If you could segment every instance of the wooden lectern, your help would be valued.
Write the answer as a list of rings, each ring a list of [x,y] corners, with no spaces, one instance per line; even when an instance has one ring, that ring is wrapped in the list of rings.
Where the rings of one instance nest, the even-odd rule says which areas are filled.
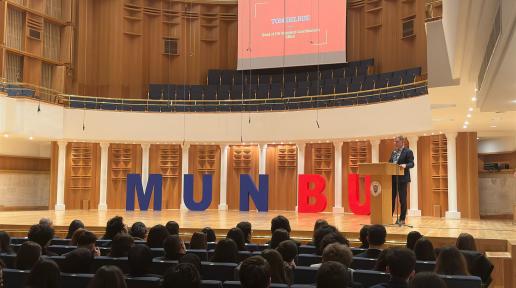
[[[371,211],[370,218],[371,224],[380,224],[384,225],[388,224],[392,224],[392,175],[404,175],[404,169],[398,165],[393,163],[359,163],[359,175],[366,175],[371,177],[371,187],[366,187],[366,189],[371,195],[370,201],[371,205]]]

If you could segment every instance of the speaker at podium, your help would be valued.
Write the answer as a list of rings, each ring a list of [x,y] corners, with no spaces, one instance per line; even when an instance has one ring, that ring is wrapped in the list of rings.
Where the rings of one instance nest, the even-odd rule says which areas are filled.
[[[371,177],[371,186],[368,188],[371,195],[370,201],[371,205],[371,211],[370,218],[371,224],[380,224],[385,225],[392,224],[392,179],[393,174],[399,176],[404,175],[404,169],[398,165],[393,163],[360,163],[358,173],[361,175],[367,175]]]

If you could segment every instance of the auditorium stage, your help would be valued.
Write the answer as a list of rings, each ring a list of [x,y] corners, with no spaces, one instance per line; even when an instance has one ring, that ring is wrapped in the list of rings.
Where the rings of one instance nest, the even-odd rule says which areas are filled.
[[[363,224],[370,224],[369,216],[361,216],[352,214],[320,213],[314,213],[302,214],[290,211],[248,212],[207,210],[202,212],[175,210],[164,210],[159,212],[114,210],[103,211],[91,210],[68,210],[64,211],[45,210],[41,211],[0,211],[0,230],[6,230],[17,236],[25,236],[30,225],[37,223],[40,218],[45,217],[52,218],[57,234],[64,234],[70,222],[75,219],[81,219],[88,229],[99,232],[103,231],[107,220],[116,215],[123,216],[126,224],[130,225],[134,222],[141,221],[150,226],[157,224],[164,224],[168,221],[173,220],[179,223],[183,233],[188,234],[207,226],[212,227],[221,237],[230,228],[234,227],[239,221],[248,221],[252,223],[255,239],[259,242],[270,237],[270,220],[280,214],[286,216],[290,221],[292,232],[292,236],[301,240],[309,240],[315,220],[323,218],[343,232],[352,240],[357,240],[358,232]],[[498,251],[507,251],[501,247],[508,240],[516,240],[516,227],[511,220],[472,220],[468,219],[452,220],[434,217],[410,217],[407,222],[414,227],[387,227],[389,241],[396,242],[403,242],[408,232],[416,230],[428,237],[449,243],[461,233],[466,232],[471,234],[481,242],[489,243],[491,248],[499,247]]]

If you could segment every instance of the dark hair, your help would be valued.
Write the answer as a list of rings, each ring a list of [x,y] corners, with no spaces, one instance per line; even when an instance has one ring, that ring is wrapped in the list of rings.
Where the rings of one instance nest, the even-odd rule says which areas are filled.
[[[314,224],[314,226],[312,238],[312,242],[315,243],[315,233],[320,227],[327,226],[329,225],[327,221],[324,219],[318,219]]]
[[[32,268],[30,273],[27,279],[26,286],[33,288],[55,288],[60,287],[60,271],[58,265],[54,261],[45,259],[41,258],[43,259],[38,260]]]
[[[17,253],[15,260],[15,268],[21,270],[31,270],[34,265],[40,258],[42,253],[42,249],[40,245],[34,242],[30,241],[25,241],[20,247]]]
[[[85,246],[93,244],[95,244],[97,240],[97,236],[93,233],[89,231],[86,230],[84,233],[81,234],[77,240],[77,246]]]
[[[162,288],[172,288],[176,287],[189,288],[201,288],[201,277],[199,272],[197,268],[193,265],[189,263],[182,263],[168,269],[165,273],[162,284]]]
[[[290,240],[289,232],[287,230],[280,228],[278,228],[272,233],[271,240],[269,244],[270,248],[275,249],[278,247],[281,242],[288,240]]]
[[[411,250],[414,250],[414,246],[417,240],[418,240],[423,236],[417,231],[412,231],[407,234],[406,247],[407,248]]]
[[[322,255],[322,253],[327,245],[334,243],[339,243],[345,245],[349,247],[350,245],[349,241],[340,233],[338,232],[333,232],[326,234],[321,240],[319,246],[320,251],[318,251],[318,254]]]
[[[324,225],[317,229],[314,235],[314,243],[313,243],[316,248],[318,255],[321,255],[322,251],[321,246],[321,242],[324,237],[325,236],[330,233],[338,232],[338,230],[335,226],[329,225]]]
[[[79,228],[73,233],[70,241],[70,245],[73,246],[77,246],[78,244],[78,240],[87,230],[83,228]]]
[[[89,282],[88,288],[127,288],[127,287],[122,271],[116,266],[110,265],[106,265],[101,267],[97,270],[95,275],[93,279]]]
[[[326,246],[322,254],[322,262],[335,261],[341,263],[347,267],[349,267],[353,259],[353,255],[350,248],[346,245],[339,243],[335,242]]]
[[[471,234],[467,233],[461,233],[458,237],[456,241],[456,245],[457,249],[462,250],[473,251],[477,251],[476,242],[474,238]]]
[[[266,249],[262,252],[261,256],[268,262],[270,267],[271,281],[273,283],[289,284],[283,260],[281,254],[277,251],[273,249]]]
[[[226,238],[221,240],[220,240],[217,244],[213,255],[211,259],[212,262],[223,262],[238,263],[238,249],[236,244],[232,239]]]
[[[80,228],[86,228],[81,220],[74,219],[69,225],[67,234],[65,238],[67,239],[71,239],[72,236],[75,231]]]
[[[5,253],[10,254],[15,253],[10,245],[10,237],[8,233],[4,231],[0,231],[0,253]]]
[[[207,241],[208,242],[216,242],[216,235],[213,229],[209,227],[206,227],[202,229],[202,231],[205,235],[206,233]]]
[[[131,276],[143,276],[149,273],[149,270],[152,263],[152,253],[150,248],[146,245],[135,245],[129,250],[128,257],[129,270]]]
[[[52,228],[53,224],[53,223],[51,219],[46,217],[43,217],[42,219],[41,217],[38,223],[38,224],[43,225],[51,226]]]
[[[206,234],[205,234],[201,232],[194,232],[192,235],[190,242],[190,249],[207,249],[207,245]]]
[[[317,288],[325,288],[344,287],[348,287],[351,282],[348,275],[347,267],[341,263],[333,261],[329,261],[321,264],[321,265],[317,272],[316,277]]]
[[[251,243],[252,231],[252,227],[251,223],[246,221],[241,221],[243,222],[239,222],[236,227],[242,230],[242,231],[244,235],[245,243]]]
[[[166,228],[168,231],[170,235],[179,235],[179,230],[180,228],[178,223],[174,221],[168,221],[166,224]]]
[[[103,238],[104,239],[112,240],[117,234],[126,232],[125,224],[123,222],[123,217],[120,216],[116,216],[107,221],[106,228]]]
[[[361,244],[360,248],[366,249],[369,248],[369,243],[367,239],[368,232],[370,225],[364,225],[360,230],[359,235],[359,239],[362,244]]]
[[[445,282],[435,273],[431,272],[419,272],[410,280],[409,284],[409,288],[446,288],[447,286]]]
[[[195,266],[198,270],[199,272],[201,269],[201,260],[199,256],[195,254],[191,253],[187,253],[179,259],[179,263],[189,263]]]
[[[236,228],[231,228],[228,232],[226,237],[233,240],[237,245],[238,250],[241,251],[246,251],[244,234],[240,228],[238,228],[234,227]]]
[[[263,257],[259,256],[253,256],[246,259],[242,262],[240,266],[239,277],[241,283],[241,287],[246,288],[265,288],[269,287],[270,283],[271,273],[271,269],[269,264]]]
[[[61,268],[62,272],[69,273],[90,273],[90,265],[92,264],[94,255],[91,252],[91,251],[85,248],[78,248],[64,255],[64,259]]]
[[[42,250],[42,254],[46,255],[47,252],[46,249],[50,242],[54,237],[54,230],[51,226],[39,224],[34,224],[36,225],[32,225],[28,233],[28,238],[29,240],[37,243],[41,246]]]
[[[386,272],[387,268],[387,257],[391,250],[391,248],[387,248],[387,249],[382,250],[378,256],[374,269],[374,271]]]
[[[466,261],[464,257],[460,251],[455,247],[446,247],[442,248],[436,261],[435,272],[442,275],[469,275]]]
[[[271,220],[271,232],[273,233],[276,229],[280,229],[281,228],[287,230],[290,234],[291,230],[291,229],[289,221],[287,218],[281,215],[278,215]]]
[[[284,261],[289,262],[293,261],[296,257],[298,253],[298,247],[296,243],[292,240],[285,240],[280,243],[276,249],[277,249],[280,254],[281,254]]]
[[[174,235],[168,235],[165,239],[163,243],[164,250],[165,254],[165,258],[169,260],[179,260],[179,259],[184,253],[185,252],[181,253],[182,245],[182,241],[178,235]]]
[[[164,241],[166,237],[170,235],[169,232],[166,227],[160,224],[153,226],[149,231],[147,237],[147,245],[151,248],[162,248],[163,246],[163,241]]]
[[[367,238],[370,245],[380,246],[384,244],[386,239],[387,234],[386,231],[385,227],[383,225],[375,224],[376,225],[371,225],[368,230],[368,234]]]
[[[416,254],[416,259],[420,261],[435,261],[435,253],[434,248],[432,242],[428,239],[424,237],[423,237],[416,241],[414,248],[415,256]]]
[[[393,278],[403,279],[407,280],[412,273],[414,272],[415,268],[416,260],[415,255],[413,251],[407,248],[397,247],[393,247],[387,255],[386,259],[389,272]]]
[[[111,248],[109,256],[112,257],[127,257],[130,250],[134,245],[134,241],[132,237],[129,235],[125,233],[121,233],[116,235],[113,239],[111,243]]]
[[[133,238],[137,238],[143,240],[144,240],[147,234],[147,230],[146,225],[142,222],[137,222],[133,223],[130,229],[129,233]]]

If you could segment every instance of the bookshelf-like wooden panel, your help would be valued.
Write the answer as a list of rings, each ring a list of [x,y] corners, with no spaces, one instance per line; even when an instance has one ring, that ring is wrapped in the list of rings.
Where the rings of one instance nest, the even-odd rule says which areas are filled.
[[[317,174],[321,175],[325,178],[326,182],[326,188],[324,193],[327,198],[327,206],[325,211],[330,212],[334,205],[334,147],[332,143],[312,143],[306,144],[305,167],[305,174]]]
[[[219,145],[191,145],[189,148],[189,173],[194,175],[194,200],[198,202],[201,200],[202,190],[202,176],[205,174],[212,174],[212,202],[209,209],[218,209],[218,207],[220,196],[220,167],[221,153]]]
[[[111,144],[109,148],[108,183],[107,204],[109,209],[121,209],[125,208],[126,200],[126,196],[127,174],[136,173],[141,173],[142,150],[140,144]],[[138,209],[138,204],[136,203],[134,208]]]
[[[289,144],[285,145],[280,145],[273,144],[267,145],[266,168],[266,174],[269,175],[269,210],[283,210],[294,211],[297,204],[296,202],[297,198],[297,153],[298,151],[296,145]]]
[[[247,174],[251,176],[256,184],[258,185],[259,162],[259,147],[256,145],[235,145],[229,147],[228,159],[227,200],[228,208],[232,210],[239,210],[240,176],[242,174]],[[250,210],[255,209],[254,203],[250,200]]]
[[[179,209],[181,201],[182,177],[182,150],[180,145],[164,144],[159,145],[151,145],[149,153],[150,163],[149,161],[150,168],[149,170],[151,174],[161,174],[163,178],[162,193],[162,209]]]
[[[99,182],[99,145],[95,143],[86,143],[72,142],[67,145],[67,157],[65,188],[65,206],[69,209],[96,209],[98,204]]]
[[[346,212],[350,212],[348,197],[349,193],[348,184],[348,175],[358,173],[358,164],[363,163],[371,163],[371,156],[372,158],[371,149],[371,143],[368,141],[351,141],[349,142],[344,142],[342,148],[342,188],[343,194],[342,198],[343,202],[343,207]],[[362,204],[365,199],[365,189],[361,189],[360,198],[359,198]]]

